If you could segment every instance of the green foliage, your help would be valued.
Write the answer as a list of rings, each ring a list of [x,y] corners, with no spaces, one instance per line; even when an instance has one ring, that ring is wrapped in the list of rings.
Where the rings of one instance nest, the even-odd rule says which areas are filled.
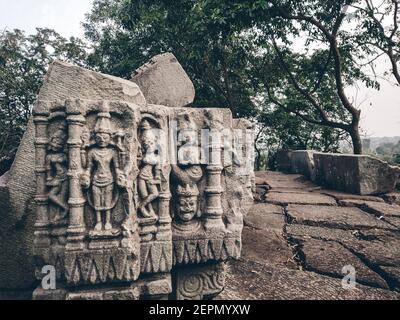
[[[319,128],[316,124],[307,123],[291,112],[270,112],[276,106],[266,94],[266,85],[286,109],[300,111],[306,115],[318,119],[314,109],[306,99],[294,89],[271,47],[271,33],[285,43],[290,44],[289,38],[300,34],[303,27],[297,30],[295,24],[275,17],[276,9],[271,7],[271,1],[255,1],[161,0],[157,1],[141,0],[96,0],[85,24],[86,35],[95,49],[89,57],[89,64],[100,71],[128,78],[132,70],[157,54],[168,51],[173,52],[190,76],[196,86],[196,100],[193,106],[229,107],[236,117],[246,117],[258,121],[261,126],[268,126],[270,135],[277,139],[284,139],[278,143],[291,146],[300,137],[323,132],[323,136],[328,138],[320,145],[309,140],[298,142],[300,146],[327,149],[326,141],[333,143],[331,148],[335,149],[338,130],[330,127]],[[314,90],[318,100],[323,101],[327,113],[334,120],[349,121],[349,115],[344,112],[335,90],[333,64],[332,59],[326,63],[330,50],[318,50],[314,53],[297,54],[288,47],[284,47],[283,51],[287,60],[304,86]],[[307,9],[324,13],[335,10],[330,1],[323,1],[324,7],[320,7],[317,1],[307,1]],[[293,10],[303,10],[306,6],[300,7],[297,1],[281,2],[279,9],[293,7]],[[276,125],[274,118],[294,127],[282,134],[282,126]],[[332,22],[332,14],[319,17],[328,24]],[[349,64],[349,79],[354,81],[355,76],[350,74],[355,68]]]
[[[37,29],[36,33],[28,36],[19,30],[8,31],[6,30],[0,33],[0,115],[0,159],[9,154],[17,147],[25,129],[28,120],[31,113],[32,106],[36,98],[43,81],[44,75],[46,74],[49,63],[55,59],[61,59],[65,61],[69,61],[80,65],[85,61],[86,55],[84,46],[81,40],[74,38],[67,40],[62,37],[54,31],[49,29]]]

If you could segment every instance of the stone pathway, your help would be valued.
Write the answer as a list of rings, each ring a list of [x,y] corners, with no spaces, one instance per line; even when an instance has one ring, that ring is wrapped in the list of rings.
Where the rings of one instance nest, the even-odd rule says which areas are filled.
[[[400,299],[400,195],[395,193],[381,197],[360,196],[325,190],[305,180],[302,176],[271,172],[259,172],[257,176],[257,202],[245,219],[245,225],[243,233],[243,251],[241,260],[228,263],[229,272],[226,289],[218,299],[341,299]],[[343,271],[345,266],[354,268],[356,272],[356,289],[346,289],[342,287]]]

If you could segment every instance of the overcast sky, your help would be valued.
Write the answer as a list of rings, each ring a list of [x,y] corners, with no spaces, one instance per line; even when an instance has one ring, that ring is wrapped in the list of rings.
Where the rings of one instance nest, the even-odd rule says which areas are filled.
[[[18,28],[24,30],[28,33],[33,33],[36,27],[46,27],[54,29],[59,33],[65,37],[76,36],[83,37],[83,32],[80,22],[84,20],[84,15],[91,9],[92,0],[0,0],[0,29],[9,28],[9,29]],[[377,137],[384,136],[400,136],[400,88],[391,85],[386,81],[382,83],[382,88],[380,92],[361,87],[356,94],[356,90],[348,90],[349,96],[356,98],[357,105],[362,102],[361,108],[363,112],[362,118],[362,125],[363,131],[369,135]],[[381,63],[386,63],[382,58]]]

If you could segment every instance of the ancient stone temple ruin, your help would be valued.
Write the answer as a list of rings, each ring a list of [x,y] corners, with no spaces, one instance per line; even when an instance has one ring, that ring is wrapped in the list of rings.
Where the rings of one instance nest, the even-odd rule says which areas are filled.
[[[57,281],[56,290],[46,290],[39,284],[33,293],[33,299],[200,299],[216,297],[223,289],[225,281],[225,261],[240,257],[243,216],[253,202],[252,190],[254,182],[252,125],[247,120],[234,120],[229,109],[203,108],[190,108],[194,95],[193,85],[172,54],[165,54],[154,58],[147,64],[135,72],[132,81],[125,80],[97,73],[59,62],[52,64],[33,111],[33,117],[10,174],[24,166],[24,176],[35,181],[34,188],[27,188],[26,200],[34,198],[36,206],[31,210],[35,217],[33,223],[24,227],[24,231],[33,233],[33,245],[26,244],[27,255],[33,256],[22,262],[28,265],[34,260],[35,275],[39,281],[43,276],[43,267],[55,266]],[[27,161],[21,157],[29,151],[36,159]],[[7,187],[12,198],[14,185],[8,183]]]

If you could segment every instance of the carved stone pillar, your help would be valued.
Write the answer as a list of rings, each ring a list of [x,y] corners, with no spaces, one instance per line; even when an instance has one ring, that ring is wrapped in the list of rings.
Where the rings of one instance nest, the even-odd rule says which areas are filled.
[[[42,255],[41,250],[49,247],[50,243],[49,233],[48,200],[46,182],[46,151],[48,143],[47,133],[48,119],[49,114],[47,106],[42,102],[39,101],[36,105],[33,112],[35,127],[35,162],[36,184],[36,195],[35,199],[37,216],[35,226],[35,241],[36,254]]]
[[[168,191],[164,191],[166,192],[161,192],[159,198],[159,224],[157,236],[157,240],[165,241],[167,240],[171,240],[172,235],[171,230],[171,225],[172,219],[170,213],[170,207],[171,193]]]
[[[84,248],[84,239],[86,231],[84,217],[84,208],[86,201],[83,194],[80,182],[80,176],[82,171],[81,154],[81,147],[82,143],[81,139],[82,129],[86,119],[80,114],[75,114],[70,111],[72,110],[67,110],[67,120],[69,127],[68,154],[69,158],[69,169],[68,173],[69,179],[69,199],[68,203],[70,208],[69,221],[69,226],[67,232],[67,242],[66,250],[73,250]]]
[[[222,157],[222,149],[220,132],[216,130],[211,130],[210,157],[209,165],[207,167],[207,183],[205,191],[206,195],[206,216],[205,227],[207,230],[214,229],[224,229],[225,227],[222,218],[223,214],[222,199],[223,190],[222,185],[222,174],[223,168],[221,159]]]

